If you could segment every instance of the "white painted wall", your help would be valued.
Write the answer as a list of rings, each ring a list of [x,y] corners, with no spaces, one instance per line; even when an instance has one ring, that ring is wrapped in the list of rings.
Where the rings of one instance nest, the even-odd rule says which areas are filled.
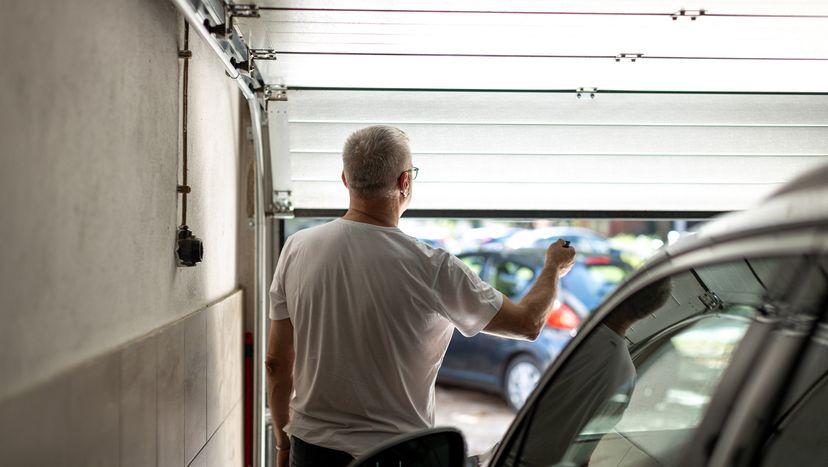
[[[2,2],[0,26],[5,33],[0,45],[4,62],[0,70],[0,213],[0,343],[0,400],[131,341],[231,293],[237,285],[238,126],[239,96],[235,84],[225,77],[222,66],[195,34],[191,34],[190,115],[190,181],[189,226],[205,243],[205,261],[194,268],[176,268],[174,252],[176,228],[181,218],[176,186],[180,178],[180,62],[177,56],[182,21],[168,0],[89,0],[74,2]]]

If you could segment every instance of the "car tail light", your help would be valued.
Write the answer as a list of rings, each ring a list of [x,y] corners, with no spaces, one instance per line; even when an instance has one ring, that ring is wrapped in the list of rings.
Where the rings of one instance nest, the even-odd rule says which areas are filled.
[[[598,256],[594,257],[587,257],[584,261],[586,265],[606,265],[611,263],[611,258],[604,256]]]
[[[556,300],[553,308],[548,317],[546,322],[548,326],[559,329],[568,330],[576,328],[580,322],[580,317],[567,305]]]

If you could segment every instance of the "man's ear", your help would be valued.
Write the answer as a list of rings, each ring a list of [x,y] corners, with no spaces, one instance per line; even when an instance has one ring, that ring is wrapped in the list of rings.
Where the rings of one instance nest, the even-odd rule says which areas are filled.
[[[341,179],[346,188],[348,187],[348,186],[344,170],[343,170],[341,174]]]
[[[398,181],[398,188],[401,192],[408,193],[410,185],[410,172],[403,172]]]

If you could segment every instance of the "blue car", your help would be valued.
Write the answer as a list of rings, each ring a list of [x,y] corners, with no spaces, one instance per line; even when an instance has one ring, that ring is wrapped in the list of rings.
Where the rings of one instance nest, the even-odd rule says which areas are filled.
[[[626,264],[606,256],[578,256],[570,273],[562,278],[556,302],[544,329],[536,341],[513,340],[483,333],[468,339],[455,330],[438,376],[438,381],[444,384],[458,385],[500,394],[513,410],[519,409],[536,385],[540,376],[566,344],[579,324],[623,278],[629,268]],[[529,248],[502,252],[487,251],[471,252],[458,255],[473,271],[513,301],[519,301],[531,286],[543,267],[546,249]]]

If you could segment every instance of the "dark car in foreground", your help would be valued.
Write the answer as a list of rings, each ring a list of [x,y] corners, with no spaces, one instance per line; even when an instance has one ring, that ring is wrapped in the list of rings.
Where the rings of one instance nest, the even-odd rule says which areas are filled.
[[[513,340],[483,333],[468,338],[455,331],[438,375],[438,381],[444,384],[459,385],[500,394],[511,408],[518,410],[536,385],[542,373],[571,338],[573,331],[620,281],[629,270],[629,266],[606,256],[594,256],[578,255],[571,271],[562,278],[556,301],[545,327],[536,341]],[[499,252],[485,251],[466,253],[458,255],[473,271],[513,301],[519,301],[534,283],[543,266],[546,249],[526,249]]]
[[[592,314],[546,372],[487,462],[491,466],[695,466],[779,466],[818,467],[828,465],[828,240],[828,166],[793,182],[754,209],[728,215],[704,227],[700,233],[663,250],[621,284]],[[594,356],[593,345],[640,296],[667,278],[671,285],[669,299],[659,302],[624,333],[624,349],[634,371],[631,383],[603,398],[585,403],[599,385],[602,372],[590,383],[578,380],[578,365]],[[464,444],[456,430],[437,430],[378,448],[378,452],[406,465],[429,458],[435,460],[416,465],[476,465],[480,458],[463,459]],[[353,465],[374,465],[371,453]],[[568,421],[575,430],[561,429]]]

